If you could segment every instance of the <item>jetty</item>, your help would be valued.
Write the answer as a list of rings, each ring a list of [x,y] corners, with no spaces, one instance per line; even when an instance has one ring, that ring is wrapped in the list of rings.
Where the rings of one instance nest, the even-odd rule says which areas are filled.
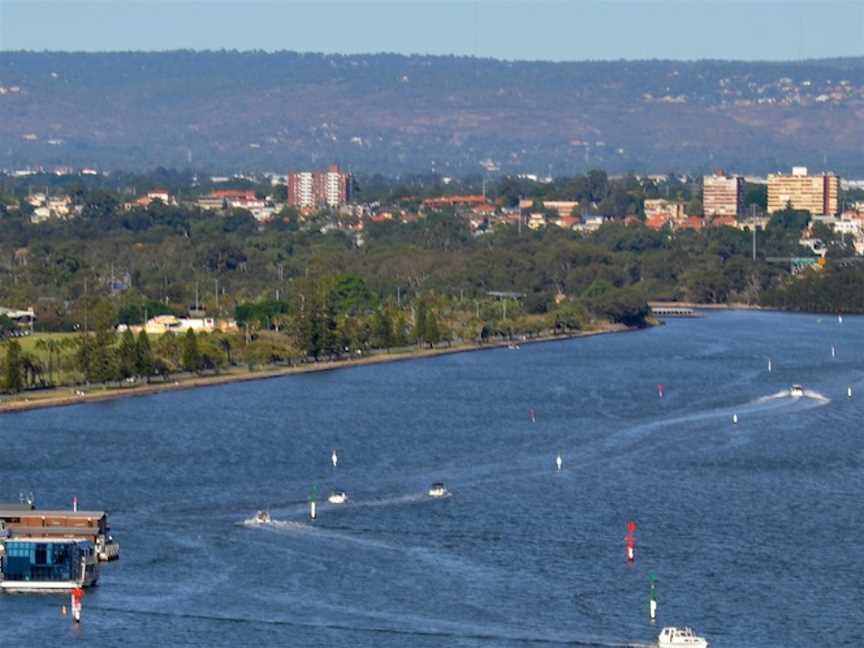
[[[664,318],[676,317],[681,318],[689,318],[698,317],[701,315],[694,309],[689,307],[668,305],[653,303],[654,304],[649,303],[652,313],[655,317]]]

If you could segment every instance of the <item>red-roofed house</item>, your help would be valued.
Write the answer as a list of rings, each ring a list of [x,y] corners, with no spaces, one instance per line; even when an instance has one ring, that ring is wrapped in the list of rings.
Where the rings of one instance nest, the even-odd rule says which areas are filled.
[[[661,229],[671,222],[671,218],[668,214],[662,213],[658,213],[646,218],[645,224],[648,228],[659,231]]]
[[[736,216],[728,215],[718,215],[720,216],[715,216],[709,221],[708,225],[712,227],[720,227],[725,226],[732,227],[736,227],[737,221]]]
[[[677,225],[675,229],[686,229],[701,230],[704,226],[704,220],[702,217],[694,216],[690,216],[683,222]]]
[[[428,208],[457,207],[466,207],[483,205],[487,203],[485,196],[479,195],[456,195],[452,196],[446,196],[430,198],[424,200],[423,205]]]

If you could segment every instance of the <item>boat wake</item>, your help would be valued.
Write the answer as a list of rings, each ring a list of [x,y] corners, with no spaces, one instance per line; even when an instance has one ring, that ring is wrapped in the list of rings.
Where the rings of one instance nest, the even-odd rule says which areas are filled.
[[[792,396],[792,390],[786,389],[777,392],[773,394],[758,398],[755,402],[758,403],[762,403],[774,401],[780,399],[794,399],[796,400],[805,398],[817,401],[821,404],[827,404],[831,402],[830,398],[816,391],[807,389],[803,391],[803,396]]]
[[[430,623],[425,628],[400,625],[389,625],[377,620],[374,614],[368,622],[359,621],[353,622],[320,620],[312,622],[289,618],[285,619],[254,616],[233,616],[202,613],[138,609],[92,604],[89,609],[133,616],[143,616],[155,618],[181,618],[226,623],[291,627],[300,629],[340,631],[355,634],[359,632],[380,636],[389,635],[415,638],[433,638],[443,640],[468,640],[497,643],[518,641],[527,645],[563,645],[604,648],[656,648],[657,643],[652,643],[560,636],[556,634],[527,632],[520,629],[497,626],[487,626],[439,621]]]

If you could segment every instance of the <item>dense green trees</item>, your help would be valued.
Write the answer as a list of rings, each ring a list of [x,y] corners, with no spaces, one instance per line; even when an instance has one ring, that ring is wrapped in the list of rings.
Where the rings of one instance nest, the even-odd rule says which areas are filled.
[[[198,341],[194,330],[190,328],[186,332],[183,342],[182,359],[182,365],[185,370],[196,372],[201,369],[201,354],[198,345]]]
[[[6,349],[4,385],[7,390],[11,392],[18,392],[22,390],[24,386],[22,359],[21,356],[21,346],[16,340],[12,340],[7,343]]]

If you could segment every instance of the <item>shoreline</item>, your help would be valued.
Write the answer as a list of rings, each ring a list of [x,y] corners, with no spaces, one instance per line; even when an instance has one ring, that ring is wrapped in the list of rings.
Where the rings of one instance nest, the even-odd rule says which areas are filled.
[[[764,306],[735,302],[714,304],[683,301],[648,301],[649,307],[688,308],[696,310],[740,310],[763,311],[774,311],[779,309],[763,307]]]
[[[484,344],[464,344],[447,347],[390,353],[384,352],[352,359],[303,364],[295,366],[276,366],[255,371],[241,368],[233,368],[218,374],[189,377],[161,383],[146,383],[141,385],[100,388],[82,396],[75,393],[81,387],[76,385],[56,388],[39,392],[27,392],[23,395],[0,401],[0,415],[21,412],[152,395],[170,391],[193,389],[258,380],[266,380],[294,375],[429,358],[457,354],[506,348],[511,344],[527,345],[569,340],[606,334],[633,332],[643,329],[612,325],[601,329],[561,335],[552,335],[517,341],[497,341]]]

